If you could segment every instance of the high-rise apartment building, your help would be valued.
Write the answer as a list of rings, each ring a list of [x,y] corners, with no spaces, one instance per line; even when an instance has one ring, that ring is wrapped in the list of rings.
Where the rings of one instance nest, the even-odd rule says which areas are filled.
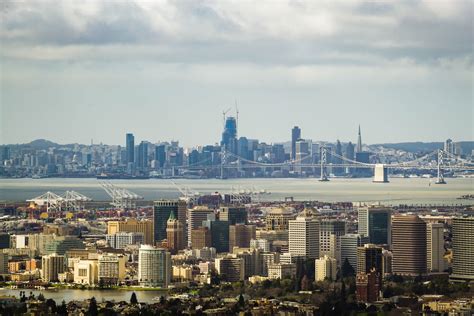
[[[442,272],[446,269],[444,256],[445,252],[444,243],[444,224],[440,223],[427,223],[427,268],[429,272]]]
[[[311,210],[306,208],[293,220],[289,220],[289,251],[292,256],[298,256],[313,259],[319,258],[319,223],[313,216]]]
[[[51,254],[50,255],[46,255],[41,258],[42,265],[41,276],[42,280],[46,282],[58,282],[58,273],[63,273],[65,270],[65,258],[63,255]]]
[[[126,263],[127,259],[124,255],[118,254],[111,254],[107,253],[99,256],[98,261],[98,277],[99,283],[104,281],[104,284],[118,284],[124,280],[126,275]]]
[[[325,255],[320,258],[315,260],[315,280],[318,281],[323,281],[327,279],[335,281],[336,280],[337,270],[337,262],[335,258],[327,257],[329,256]]]
[[[391,245],[391,216],[392,212],[391,208],[380,206],[366,206],[358,208],[358,233],[369,237],[369,242],[374,244],[383,245]]]
[[[187,206],[185,201],[181,200],[160,200],[154,202],[153,216],[154,222],[153,221],[154,231],[154,241],[156,242],[161,241],[167,238],[166,232],[167,222],[170,216],[171,212],[173,212],[175,218],[179,220],[184,227],[186,227],[186,218]]]
[[[474,281],[474,217],[459,217],[453,219],[452,228],[452,249],[453,253],[452,274],[450,277],[453,281]]]
[[[122,231],[111,235],[106,235],[106,240],[110,246],[111,247],[117,249],[122,249],[129,245],[137,245],[144,244],[144,234],[140,232],[126,232]]]
[[[409,275],[417,275],[426,273],[427,269],[426,262],[427,264],[426,255],[427,254],[426,247],[427,244],[426,239],[427,235],[426,230],[426,223],[417,216],[415,215],[397,215],[393,217],[392,226],[392,248],[393,256],[392,269],[394,274]]]
[[[172,270],[171,255],[166,249],[154,247],[149,245],[142,245],[139,250],[138,275],[138,280],[140,285],[146,287],[158,287],[167,288],[170,282]]]

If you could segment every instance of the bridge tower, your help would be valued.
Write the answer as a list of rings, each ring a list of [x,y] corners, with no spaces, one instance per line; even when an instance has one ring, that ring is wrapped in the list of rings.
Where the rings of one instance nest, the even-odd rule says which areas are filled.
[[[320,181],[324,182],[329,181],[326,170],[327,158],[327,150],[325,146],[321,147],[321,155],[320,164],[321,172],[321,176],[319,180]]]
[[[434,183],[439,184],[446,184],[446,180],[445,182],[444,177],[442,166],[444,162],[444,151],[441,149],[438,150],[437,169],[437,181]]]
[[[374,173],[374,177],[373,182],[376,183],[387,183],[389,182],[388,177],[388,171],[387,167],[383,164],[376,164],[375,166]]]

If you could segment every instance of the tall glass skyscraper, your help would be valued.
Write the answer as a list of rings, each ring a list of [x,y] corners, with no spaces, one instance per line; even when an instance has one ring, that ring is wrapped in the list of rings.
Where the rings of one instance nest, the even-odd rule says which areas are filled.
[[[358,233],[367,237],[368,235],[370,243],[381,245],[391,245],[391,209],[386,207],[374,206],[369,206],[367,207],[362,207],[358,209]]]
[[[163,240],[167,238],[166,229],[168,220],[170,216],[171,212],[173,212],[175,218],[176,218],[182,223],[183,227],[186,227],[186,216],[187,206],[185,201],[179,200],[160,200],[154,202],[153,216],[154,222],[153,224],[154,228],[154,242]]]
[[[134,135],[130,133],[127,133],[126,136],[126,159],[127,163],[134,163],[135,161],[135,157],[134,153],[135,149],[134,140]]]
[[[292,129],[291,148],[291,159],[296,159],[296,141],[301,138],[301,129],[297,126],[296,126]]]
[[[237,126],[236,119],[233,117],[227,117],[225,123],[224,130],[222,134],[221,146],[222,146],[228,151],[235,153],[237,152]]]

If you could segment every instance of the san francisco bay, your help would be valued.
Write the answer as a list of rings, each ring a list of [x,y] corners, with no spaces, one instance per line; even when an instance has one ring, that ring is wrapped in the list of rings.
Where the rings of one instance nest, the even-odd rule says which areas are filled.
[[[404,204],[422,204],[443,205],[472,204],[472,200],[461,200],[460,196],[474,193],[474,178],[447,178],[447,184],[435,184],[435,179],[425,178],[391,178],[389,183],[373,183],[371,178],[350,179],[340,178],[334,178],[327,182],[320,182],[314,178],[297,179],[287,178],[270,179],[266,178],[253,179],[204,179],[200,180],[178,179],[169,180],[165,179],[133,180],[110,180],[113,184],[125,188],[143,196],[145,200],[154,200],[164,198],[178,198],[181,194],[177,187],[187,188],[191,191],[201,194],[210,194],[214,192],[224,193],[244,191],[252,191],[258,193],[253,197],[262,201],[277,201],[282,200],[286,197],[292,197],[296,200],[314,200],[331,202],[338,201],[361,202],[372,202],[379,201],[387,205]],[[83,194],[97,201],[106,201],[110,199],[100,185],[98,180],[90,178],[83,179],[61,178],[23,179],[0,179],[0,200],[7,201],[24,201],[50,191],[61,194],[68,190],[73,190]]]

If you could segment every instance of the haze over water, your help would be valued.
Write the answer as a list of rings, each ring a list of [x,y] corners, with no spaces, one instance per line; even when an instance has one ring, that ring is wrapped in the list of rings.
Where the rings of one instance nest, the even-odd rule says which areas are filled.
[[[474,178],[449,178],[446,185],[438,185],[434,183],[436,179],[418,178],[391,178],[389,183],[372,183],[372,178],[356,179],[332,179],[328,182],[320,182],[316,179],[295,179],[286,178],[282,179],[230,179],[226,180],[210,179],[196,180],[178,179],[168,180],[160,179],[138,180],[111,180],[113,184],[132,191],[144,197],[145,201],[163,198],[176,198],[181,195],[173,182],[182,187],[187,187],[202,194],[208,194],[213,192],[228,193],[234,190],[240,190],[244,189],[258,191],[264,190],[270,192],[254,198],[263,201],[275,201],[282,200],[286,197],[292,197],[296,200],[314,200],[332,202],[343,201],[356,202],[360,201],[365,202],[379,201],[385,204],[437,204],[473,204],[473,200],[462,200],[456,199],[462,195],[474,194]],[[100,186],[98,180],[89,178],[82,179],[45,178],[47,179],[0,179],[0,200],[15,201],[25,201],[49,191],[62,195],[66,190],[73,190],[85,195],[97,201],[105,201],[111,199]]]

